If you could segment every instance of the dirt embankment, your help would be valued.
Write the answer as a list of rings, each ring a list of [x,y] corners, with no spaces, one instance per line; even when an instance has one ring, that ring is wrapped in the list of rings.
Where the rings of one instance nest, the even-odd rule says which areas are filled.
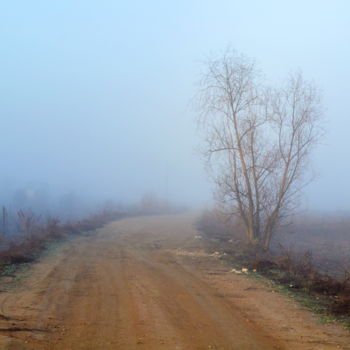
[[[230,273],[230,268],[202,250],[200,240],[193,238],[198,234],[194,227],[194,216],[160,216],[126,219],[111,224],[102,229],[94,236],[78,238],[55,254],[34,265],[28,276],[16,283],[2,282],[10,285],[9,290],[0,292],[0,349],[19,350],[39,349],[52,350],[78,350],[143,349],[147,350],[168,349],[235,349],[239,350],[290,349],[350,349],[350,338],[348,333],[339,327],[319,324],[314,317],[286,298],[269,290],[258,282],[243,276]]]

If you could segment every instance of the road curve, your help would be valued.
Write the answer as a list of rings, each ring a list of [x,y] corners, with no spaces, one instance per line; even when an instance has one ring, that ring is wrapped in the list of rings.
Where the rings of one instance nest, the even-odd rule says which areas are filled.
[[[57,252],[35,264],[26,277],[1,282],[11,286],[8,291],[0,292],[0,349],[19,350],[43,349],[48,350],[114,350],[143,349],[147,350],[170,349],[235,349],[239,350],[290,349],[348,349],[349,335],[339,327],[316,324],[314,318],[294,304],[253,280],[230,273],[230,269],[202,250],[200,240],[194,238],[198,233],[194,227],[194,215],[174,215],[131,218],[109,224],[95,234],[73,239]]]

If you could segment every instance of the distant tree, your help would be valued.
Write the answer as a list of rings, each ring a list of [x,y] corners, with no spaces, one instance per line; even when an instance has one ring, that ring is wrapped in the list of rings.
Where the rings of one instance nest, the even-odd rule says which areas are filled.
[[[296,203],[301,189],[311,178],[307,174],[310,152],[321,136],[320,122],[321,118],[320,98],[315,87],[304,80],[301,73],[291,75],[280,88],[267,88],[253,62],[245,57],[230,51],[218,59],[209,60],[199,88],[198,101],[200,116],[199,121],[205,136],[205,144],[204,153],[210,173],[217,186],[217,197],[229,215],[236,215],[241,221],[250,244],[268,250],[274,233],[282,218],[291,212]]]

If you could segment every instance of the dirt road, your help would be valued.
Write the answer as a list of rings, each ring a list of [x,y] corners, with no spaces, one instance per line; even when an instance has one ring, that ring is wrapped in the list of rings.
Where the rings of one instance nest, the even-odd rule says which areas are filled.
[[[110,224],[93,235],[75,239],[61,247],[59,251],[37,262],[25,277],[18,276],[2,280],[0,290],[5,285],[9,290],[0,292],[0,349],[19,350],[40,349],[51,350],[77,350],[142,349],[147,350],[170,349],[235,349],[239,350],[290,349],[350,349],[350,335],[339,327],[319,324],[314,317],[289,300],[252,279],[231,273],[229,267],[221,264],[219,260],[201,250],[201,240],[193,238],[199,233],[194,229],[194,215],[177,216],[158,216],[127,219]]]

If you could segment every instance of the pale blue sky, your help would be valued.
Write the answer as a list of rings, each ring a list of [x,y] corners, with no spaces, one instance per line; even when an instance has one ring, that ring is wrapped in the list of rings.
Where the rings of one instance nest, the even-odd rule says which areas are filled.
[[[306,77],[315,81],[322,89],[326,111],[328,135],[323,145],[315,152],[314,165],[320,177],[307,190],[307,202],[310,208],[343,210],[350,209],[349,162],[350,140],[349,85],[350,77],[350,1],[183,1],[86,1],[63,0],[59,1],[14,0],[0,3],[0,118],[1,122],[0,153],[2,161],[1,187],[4,191],[23,186],[30,182],[45,182],[57,191],[75,190],[100,196],[133,199],[147,191],[157,190],[162,194],[166,193],[165,174],[168,168],[169,195],[195,203],[210,199],[210,188],[200,160],[193,150],[199,142],[194,122],[194,112],[189,107],[189,102],[195,91],[195,83],[201,70],[201,63],[209,53],[225,50],[228,45],[256,60],[269,79],[281,80],[291,71],[300,68]]]

